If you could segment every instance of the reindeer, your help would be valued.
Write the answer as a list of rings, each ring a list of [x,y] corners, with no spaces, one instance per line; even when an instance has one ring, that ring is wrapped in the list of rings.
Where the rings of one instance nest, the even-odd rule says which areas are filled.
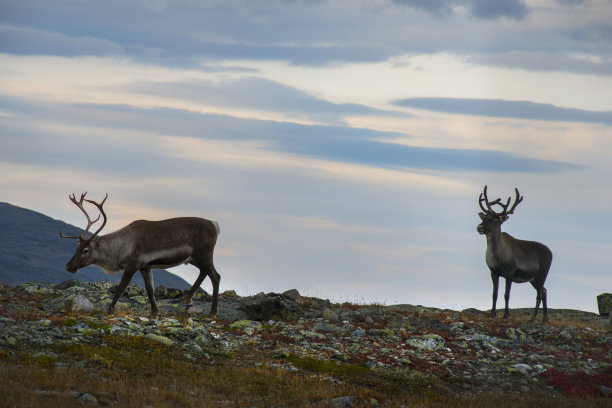
[[[486,262],[490,270],[493,283],[493,304],[491,314],[492,318],[496,316],[496,305],[498,293],[499,280],[500,276],[506,279],[505,294],[505,305],[504,318],[509,318],[509,299],[512,282],[521,283],[530,282],[537,292],[536,304],[532,319],[534,322],[541,302],[543,306],[543,321],[548,321],[546,291],[544,285],[552,260],[552,254],[548,247],[538,242],[519,240],[506,233],[501,231],[501,225],[509,218],[523,198],[515,187],[516,197],[512,207],[508,210],[511,200],[510,196],[504,205],[499,198],[491,202],[487,198],[487,185],[479,197],[479,204],[483,212],[479,213],[482,223],[477,226],[477,231],[482,235],[486,235],[487,241]],[[497,212],[492,209],[495,204],[502,208],[502,212]]]
[[[200,272],[194,284],[185,296],[186,308],[190,307],[194,295],[207,275],[211,278],[213,289],[213,297],[210,313],[211,317],[217,314],[217,307],[220,277],[213,264],[213,251],[220,231],[218,223],[200,218],[190,217],[175,218],[158,221],[137,220],[119,230],[102,236],[98,235],[108,220],[102,208],[109,194],[99,203],[85,198],[87,193],[83,193],[78,201],[74,194],[68,197],[87,217],[87,226],[81,236],[66,236],[60,231],[61,238],[78,238],[77,250],[66,266],[68,272],[75,273],[86,266],[94,264],[100,266],[106,273],[115,273],[123,271],[122,277],[108,310],[109,315],[113,313],[117,302],[136,272],[140,271],[144,279],[146,291],[150,301],[152,314],[158,314],[158,308],[155,301],[152,268],[170,268],[184,263],[196,266]],[[93,222],[84,207],[84,201],[94,205],[99,211],[103,218],[102,224],[91,236],[87,237],[90,227],[100,219],[100,214]]]

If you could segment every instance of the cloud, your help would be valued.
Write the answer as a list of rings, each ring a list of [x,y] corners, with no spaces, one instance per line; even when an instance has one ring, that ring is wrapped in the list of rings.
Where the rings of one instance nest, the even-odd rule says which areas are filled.
[[[347,116],[363,115],[394,116],[409,117],[410,115],[402,112],[377,109],[363,105],[351,103],[334,103],[318,98],[298,89],[277,82],[255,77],[247,77],[236,80],[215,82],[200,81],[196,82],[139,82],[127,86],[128,91],[152,95],[169,97],[175,99],[185,99],[217,107],[224,107],[262,111],[277,112],[294,118],[305,119],[329,123],[343,123],[343,118]]]
[[[70,137],[64,127],[71,126],[81,132],[83,127],[95,129],[95,133],[113,132],[105,141],[99,141],[95,134],[81,137],[84,145],[91,144],[88,154],[79,160],[90,165],[97,163],[102,165],[110,154],[117,164],[116,171],[121,171],[121,165],[134,166],[130,159],[130,150],[123,149],[119,152],[112,152],[112,141],[125,140],[121,145],[130,146],[133,142],[132,150],[140,150],[140,156],[152,148],[122,136],[121,131],[133,131],[169,137],[188,137],[201,139],[259,143],[259,149],[306,157],[398,170],[421,169],[447,171],[474,171],[534,173],[557,172],[582,168],[577,165],[565,162],[525,157],[494,150],[440,148],[421,147],[388,142],[400,138],[406,139],[407,135],[345,126],[317,125],[306,125],[294,123],[240,118],[227,115],[205,114],[167,108],[143,109],[120,105],[25,104],[5,97],[0,103],[8,111],[19,109],[21,114],[10,118],[0,118],[7,140],[0,159],[8,161],[38,160],[60,164],[76,153],[65,149],[66,145],[78,150],[77,144],[69,142]],[[40,123],[51,122],[61,123],[60,131],[44,131],[45,127],[52,129],[58,126],[47,123],[41,129],[28,127],[28,123],[22,123],[23,114],[37,116]],[[149,159],[138,165],[138,171],[145,172],[155,165]],[[177,160],[172,170],[178,173],[186,170],[187,165]],[[20,142],[14,142],[18,134]]]
[[[439,15],[449,15],[454,13],[455,9],[463,7],[467,9],[471,15],[484,20],[493,20],[505,17],[518,20],[524,19],[528,11],[526,6],[522,0],[506,0],[502,1],[496,0],[393,0],[394,3],[415,8]]]
[[[19,55],[55,55],[60,56],[99,55],[119,55],[124,54],[125,50],[122,46],[114,42],[107,40],[88,36],[76,37],[54,32],[46,32],[28,28],[16,27],[0,27],[0,52],[9,53]]]
[[[529,70],[527,71],[569,72],[581,74],[585,74],[607,76],[612,76],[612,62],[608,61],[601,61],[585,58],[581,58],[558,53],[544,52],[514,51],[491,54],[484,54],[469,57],[467,61],[473,63],[511,68]]]
[[[527,8],[522,0],[507,0],[503,1],[495,0],[471,0],[468,4],[473,15],[479,18],[487,20],[505,17],[518,20],[525,18],[527,14]]]
[[[432,111],[477,116],[510,118],[521,119],[572,122],[595,123],[612,126],[612,112],[601,112],[559,107],[551,104],[544,104],[525,101],[494,100],[488,99],[446,98],[433,98],[414,98],[402,99],[395,101],[395,105]]]
[[[112,55],[132,58],[136,61],[166,66],[196,67],[212,60],[239,60],[282,61],[292,65],[321,66],[337,63],[371,63],[385,61],[405,54],[449,52],[460,54],[473,53],[502,53],[522,49],[540,52],[550,50],[569,55],[573,52],[610,55],[610,31],[605,12],[592,12],[586,7],[580,9],[580,18],[572,19],[558,9],[566,10],[567,6],[529,9],[522,0],[396,0],[384,2],[254,2],[250,1],[204,2],[177,0],[170,2],[91,2],[87,7],[71,0],[46,1],[33,0],[26,2],[14,2],[0,6],[0,24],[6,32],[0,38],[0,51],[22,55]],[[513,23],[493,26],[500,18],[511,19]],[[537,24],[525,24],[527,14],[532,15]]]

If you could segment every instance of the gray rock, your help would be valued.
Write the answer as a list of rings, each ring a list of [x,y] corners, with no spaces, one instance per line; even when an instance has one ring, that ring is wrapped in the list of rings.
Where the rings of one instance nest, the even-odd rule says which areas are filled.
[[[612,395],[612,388],[611,388],[601,385],[600,384],[599,389],[603,397],[608,398],[610,398]]]
[[[435,334],[429,334],[425,335],[417,336],[411,338],[406,341],[406,344],[411,345],[419,349],[430,350],[438,350],[444,347],[446,343],[444,339],[440,336]]]
[[[299,302],[301,300],[301,296],[298,290],[296,289],[289,289],[281,294],[290,298],[295,302]]]
[[[145,338],[149,340],[153,341],[166,345],[174,345],[175,341],[167,337],[159,335],[153,334],[146,334]]]
[[[235,308],[225,307],[220,306],[218,312],[217,317],[220,319],[229,321],[242,320],[247,319],[247,314],[243,310]],[[210,309],[205,309],[208,310]]]
[[[323,319],[335,322],[339,321],[340,319],[339,314],[334,311],[328,308],[327,308],[323,310],[322,315]]]
[[[93,303],[86,297],[80,294],[76,294],[78,295],[70,296],[65,302],[65,308],[70,311],[88,313],[93,309]]]
[[[329,406],[331,407],[338,408],[351,407],[355,405],[356,403],[355,398],[351,396],[344,396],[335,398],[329,400]]]
[[[529,376],[531,373],[533,369],[530,365],[524,364],[514,364],[512,367],[515,371],[525,376]]]
[[[86,393],[82,393],[78,396],[77,400],[80,404],[84,405],[97,406],[98,404],[98,399],[94,396],[92,394]]]
[[[351,333],[351,337],[362,337],[366,336],[366,330],[364,329],[356,329]]]
[[[183,293],[181,290],[172,288],[167,288],[162,285],[160,285],[156,287],[154,292],[156,299],[176,299],[181,297]]]
[[[299,313],[299,309],[291,297],[280,294],[271,293],[245,302],[244,309],[248,319],[252,320],[265,321],[272,319],[283,320],[289,317],[297,316]]]
[[[312,326],[313,330],[318,332],[325,333],[339,333],[344,332],[344,328],[334,325],[334,324],[319,322]]]
[[[599,314],[602,316],[608,316],[610,313],[611,308],[612,310],[612,293],[604,293],[597,296],[597,301]]]
[[[65,290],[70,288],[79,284],[79,282],[73,279],[68,279],[70,280],[66,280],[54,286],[56,287],[53,287],[57,290]]]

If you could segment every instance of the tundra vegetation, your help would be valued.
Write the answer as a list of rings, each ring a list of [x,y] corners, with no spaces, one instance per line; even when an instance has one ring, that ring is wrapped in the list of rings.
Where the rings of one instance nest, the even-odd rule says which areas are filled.
[[[325,300],[301,296],[297,291],[241,297],[230,291],[219,295],[219,313],[215,321],[201,313],[211,301],[206,293],[196,293],[192,313],[184,311],[179,291],[157,287],[159,315],[150,316],[145,290],[130,284],[118,303],[114,317],[103,313],[111,299],[109,283],[69,283],[60,285],[33,283],[12,287],[0,285],[0,405],[10,407],[36,406],[55,407],[90,405],[125,407],[246,407],[261,406],[290,407],[506,407],[527,406],[550,407],[600,407],[612,404],[612,333],[607,329],[608,319],[586,312],[549,309],[550,323],[543,325],[530,323],[530,309],[515,309],[510,319],[492,320],[486,312],[473,309],[454,311],[408,305],[374,305],[334,304]]]

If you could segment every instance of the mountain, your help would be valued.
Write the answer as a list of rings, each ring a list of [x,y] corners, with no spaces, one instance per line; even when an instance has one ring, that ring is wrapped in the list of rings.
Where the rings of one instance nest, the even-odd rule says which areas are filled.
[[[107,274],[96,266],[90,266],[74,274],[66,272],[65,265],[73,255],[77,244],[75,239],[63,239],[58,236],[60,230],[67,235],[81,235],[83,230],[61,221],[56,220],[42,214],[6,203],[0,201],[0,282],[10,285],[17,285],[22,283],[34,281],[47,282],[60,282],[70,279],[88,282],[106,281],[119,283],[122,274]],[[170,288],[185,289],[192,286],[181,278],[164,270],[154,270],[154,280],[156,286],[162,285]],[[137,273],[131,281],[144,288],[144,283],[141,275]]]

